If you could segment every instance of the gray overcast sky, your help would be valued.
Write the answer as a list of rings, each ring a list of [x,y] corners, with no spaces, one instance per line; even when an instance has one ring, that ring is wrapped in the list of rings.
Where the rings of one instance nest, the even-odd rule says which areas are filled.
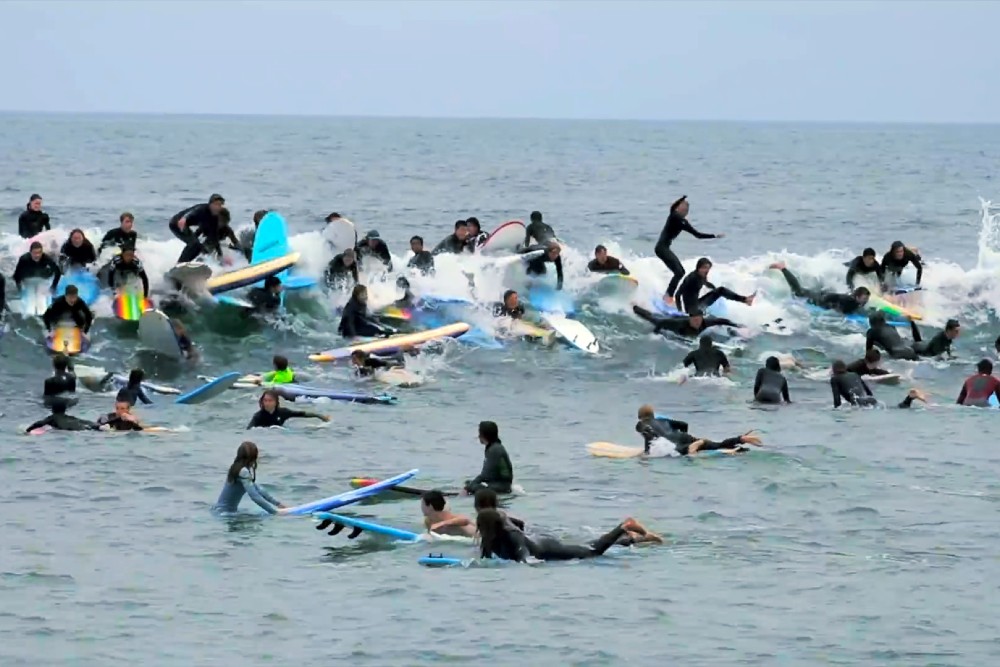
[[[739,3],[476,1],[250,2],[143,1],[139,2],[0,2],[4,62],[0,70],[0,110],[488,117],[1000,122],[1000,2],[743,2]]]

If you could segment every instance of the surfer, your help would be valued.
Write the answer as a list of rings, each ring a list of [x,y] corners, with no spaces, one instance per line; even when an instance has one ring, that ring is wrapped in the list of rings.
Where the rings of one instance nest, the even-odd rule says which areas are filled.
[[[551,241],[542,255],[531,260],[526,263],[526,274],[530,276],[539,276],[547,274],[546,264],[551,262],[555,266],[557,277],[556,290],[562,290],[564,277],[561,255],[561,248],[558,242]]]
[[[51,408],[54,402],[61,401],[73,406],[77,401],[75,397],[76,389],[76,376],[69,369],[69,358],[62,354],[55,354],[52,361],[53,375],[44,381],[43,390],[43,402],[45,406]]]
[[[72,267],[84,268],[97,261],[97,253],[92,244],[81,229],[74,229],[61,247],[60,252],[60,263],[64,272]]]
[[[79,327],[84,334],[88,333],[94,321],[94,316],[92,312],[79,296],[77,287],[73,284],[66,287],[64,295],[56,298],[44,313],[43,318],[47,331],[51,332],[53,328],[62,321],[69,318]]]
[[[35,430],[47,427],[56,430],[75,431],[96,430],[100,429],[99,425],[95,423],[70,415],[66,414],[68,402],[64,400],[53,400],[51,403],[51,414],[44,419],[34,422],[25,429],[25,433],[30,433]]]
[[[515,320],[523,319],[525,312],[525,308],[519,301],[519,296],[517,292],[509,289],[504,292],[502,302],[495,304],[493,308],[493,317],[508,317]]]
[[[778,404],[782,402],[791,403],[787,381],[781,372],[780,360],[774,356],[769,356],[765,362],[765,366],[759,369],[756,374],[753,391],[754,401],[759,403]]]
[[[851,363],[846,366],[846,370],[861,376],[879,376],[892,374],[889,371],[880,367],[881,354],[878,349],[873,347],[867,350],[864,357]]]
[[[57,264],[43,250],[41,242],[36,241],[31,243],[28,253],[23,254],[18,260],[13,275],[13,279],[16,287],[20,292],[23,281],[31,279],[51,280],[51,291],[55,291],[62,273]]]
[[[492,421],[480,421],[478,429],[478,437],[480,444],[484,445],[484,462],[480,473],[474,478],[465,482],[464,487],[465,494],[473,494],[479,488],[485,486],[492,489],[498,493],[510,493],[513,480],[513,468],[509,457],[499,437],[497,424]]]
[[[218,216],[225,203],[225,199],[219,194],[211,194],[208,203],[200,203],[183,210],[174,215],[169,221],[168,226],[172,234],[187,246],[198,242],[196,230],[203,225],[215,227],[218,223]]]
[[[750,431],[742,435],[729,438],[719,442],[693,436],[688,433],[688,424],[682,421],[657,417],[653,407],[647,404],[638,408],[638,420],[634,428],[644,439],[644,454],[650,454],[651,445],[657,440],[662,438],[670,442],[677,453],[683,456],[693,455],[700,451],[720,450],[727,454],[741,453],[747,450],[743,445],[761,446],[761,439]]]
[[[358,264],[356,258],[356,252],[352,249],[348,248],[333,258],[328,265],[325,274],[325,279],[328,286],[332,288],[339,288],[352,285],[357,285],[359,281],[358,270]]]
[[[272,360],[272,370],[263,374],[253,382],[258,385],[265,384],[290,384],[296,382],[296,377],[294,372],[289,366],[289,361],[285,356],[279,355],[275,355]]]
[[[724,234],[709,234],[699,232],[692,227],[687,219],[689,205],[686,195],[671,204],[669,214],[654,249],[656,255],[673,274],[663,299],[668,303],[672,302],[678,286],[685,272],[682,264],[670,247],[672,243],[681,233],[685,231],[700,239],[723,238]]]
[[[928,341],[923,341],[917,324],[911,320],[910,325],[914,340],[912,347],[916,354],[922,357],[936,357],[946,353],[949,358],[954,358],[951,349],[953,341],[959,337],[961,329],[959,321],[955,319],[948,319],[945,328],[937,333]]]
[[[424,241],[421,236],[417,235],[410,238],[410,248],[413,254],[407,264],[407,268],[411,268],[419,271],[425,275],[434,273],[434,259],[432,254],[424,249]]]
[[[123,245],[119,255],[112,259],[108,276],[108,283],[110,288],[119,294],[135,279],[141,280],[143,297],[148,299],[149,291],[149,280],[141,261],[135,256],[135,247],[131,245]]]
[[[633,312],[640,317],[655,325],[654,333],[669,332],[682,337],[695,337],[707,329],[714,326],[724,326],[739,327],[740,325],[726,318],[706,317],[702,311],[696,310],[685,315],[680,314],[673,316],[658,316],[639,306],[633,306]]]
[[[620,260],[608,254],[607,248],[603,245],[597,245],[595,249],[595,257],[589,262],[587,267],[590,272],[597,273],[617,273],[623,275],[630,275],[629,270],[622,264]]]
[[[404,358],[400,355],[387,356],[381,357],[375,357],[363,350],[353,350],[350,357],[350,361],[358,377],[372,377],[377,372],[405,366]]]
[[[198,356],[197,350],[189,336],[185,327],[182,322],[174,318],[170,318],[169,322],[172,328],[180,350],[184,357],[189,360],[196,360]]]
[[[368,315],[367,304],[368,294],[365,285],[355,285],[349,300],[343,308],[340,322],[337,331],[346,338],[385,336],[391,335],[395,331],[384,325],[377,323]]]
[[[242,248],[236,235],[231,226],[231,214],[227,208],[221,207],[216,216],[208,218],[198,226],[194,241],[188,244],[176,262],[183,263],[195,261],[199,256],[206,254],[214,254],[225,266],[232,262],[222,254],[222,240],[228,240],[230,249],[242,252]]]
[[[467,233],[466,248],[469,252],[476,252],[489,238],[489,233],[482,231],[480,221],[475,217],[469,217],[466,221],[468,229]]]
[[[756,293],[746,297],[740,295],[725,287],[717,287],[708,281],[708,275],[713,264],[708,258],[702,257],[697,262],[695,271],[690,273],[685,277],[676,291],[677,306],[680,311],[689,313],[695,310],[705,310],[713,304],[720,298],[744,303],[749,306],[753,304]],[[707,287],[711,290],[703,296],[699,296],[703,287]]]
[[[294,410],[280,406],[280,392],[271,388],[264,391],[259,400],[259,409],[252,417],[246,429],[259,428],[267,428],[277,426],[283,427],[286,421],[293,418],[309,418],[318,419],[328,423],[331,419],[329,416],[309,411]]]
[[[464,251],[466,242],[468,235],[468,226],[466,220],[457,220],[454,226],[454,232],[443,239],[434,249],[432,254],[436,255],[444,253],[459,254]]]
[[[993,363],[987,359],[983,359],[977,363],[977,373],[967,378],[964,382],[956,403],[965,406],[990,407],[990,396],[995,396],[1000,402],[1000,380],[993,375]]]
[[[832,363],[830,383],[833,395],[833,408],[839,408],[844,401],[854,406],[871,407],[877,404],[877,400],[868,386],[858,374],[847,370],[847,365],[841,360],[836,360]]]
[[[126,245],[136,246],[138,238],[138,234],[134,230],[134,215],[129,212],[124,212],[120,214],[120,222],[119,226],[108,231],[102,239],[97,251],[98,255],[106,248],[116,247],[120,248]]]
[[[127,401],[130,405],[134,405],[139,401],[146,405],[151,405],[153,402],[147,394],[142,384],[144,380],[144,371],[141,369],[132,369],[129,374],[126,386],[119,390],[116,400],[121,401]]]
[[[789,271],[784,263],[780,262],[769,265],[769,269],[779,269],[787,282],[792,293],[796,297],[805,299],[810,303],[824,309],[837,311],[843,314],[853,314],[866,306],[870,297],[870,290],[863,286],[854,289],[851,294],[843,294],[822,290],[807,290],[802,287],[796,276]]]
[[[875,250],[869,247],[864,249],[861,255],[856,257],[847,264],[848,269],[846,275],[846,281],[849,289],[855,289],[854,280],[855,276],[859,274],[868,276],[874,273],[878,279],[878,283],[884,291],[885,287],[884,267],[878,263]]]
[[[281,294],[284,288],[280,279],[276,276],[269,276],[264,281],[264,287],[255,287],[250,290],[247,295],[250,302],[258,312],[272,312],[280,308],[282,304]]]
[[[392,258],[386,243],[381,238],[378,231],[371,230],[366,233],[364,237],[357,245],[355,249],[355,253],[359,263],[363,263],[364,259],[368,257],[374,257],[384,264],[387,271],[391,272],[393,269]]]
[[[412,292],[409,280],[405,276],[399,275],[395,283],[397,288],[403,291],[402,296],[393,302],[393,307],[399,309],[413,309],[418,307],[420,303],[420,299]]]
[[[922,259],[916,250],[905,246],[902,241],[896,241],[891,244],[890,250],[882,257],[881,267],[887,280],[890,275],[894,278],[894,282],[898,280],[906,266],[912,263],[916,270],[916,286],[920,287],[922,276]]]
[[[699,342],[699,348],[688,353],[683,360],[684,367],[695,365],[695,375],[699,376],[720,375],[720,373],[729,373],[731,369],[728,359],[723,351],[714,345],[713,340],[710,335],[702,335]]]
[[[0,322],[2,322],[8,310],[6,299],[6,278],[0,273]]]
[[[521,531],[525,530],[526,525],[524,521],[511,515],[507,512],[499,508],[499,496],[493,489],[486,487],[482,487],[476,491],[474,497],[474,508],[477,513],[489,509],[500,512],[510,524],[514,528]]]
[[[126,400],[117,400],[116,398],[114,411],[103,415],[98,418],[97,424],[113,431],[142,431],[144,428],[137,417],[131,413],[131,404]]]
[[[212,509],[219,513],[235,513],[244,495],[248,495],[257,505],[270,514],[279,514],[286,507],[256,483],[256,475],[259,452],[257,445],[249,441],[244,441],[239,447],[233,462],[228,471],[225,485]]]
[[[18,226],[19,234],[22,238],[27,239],[35,236],[43,232],[51,229],[50,220],[48,214],[42,211],[43,200],[39,194],[32,194],[26,207],[26,210],[21,213],[18,220]]]
[[[913,346],[906,344],[896,329],[886,321],[885,313],[877,310],[869,314],[869,328],[866,333],[866,351],[872,349],[877,346],[886,352],[894,359],[917,361],[919,358]],[[911,320],[911,328],[916,342],[920,339],[920,334],[915,324]],[[950,340],[947,340],[948,345],[950,349]],[[927,342],[924,348],[931,343]]]
[[[252,262],[253,250],[257,231],[261,221],[270,211],[266,209],[262,209],[257,211],[253,214],[252,221],[253,226],[242,228],[239,233],[239,243],[248,262]]]
[[[535,250],[546,248],[552,241],[556,239],[556,235],[552,227],[543,221],[543,217],[541,211],[534,211],[530,214],[528,226],[525,229],[525,240],[520,250],[521,253],[529,252]]]
[[[443,493],[438,490],[430,490],[423,493],[421,497],[421,511],[424,517],[424,525],[430,533],[469,537],[473,537],[476,531],[474,523],[469,517],[451,512]]]

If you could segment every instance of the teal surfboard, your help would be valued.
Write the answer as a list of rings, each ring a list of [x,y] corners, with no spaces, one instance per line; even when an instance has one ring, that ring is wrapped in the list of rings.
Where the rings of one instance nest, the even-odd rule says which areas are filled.
[[[271,211],[261,221],[257,229],[252,250],[252,264],[282,257],[293,252],[288,242],[286,222],[279,213]],[[313,287],[317,284],[314,279],[298,276],[292,276],[290,270],[287,269],[276,275],[282,282],[286,290],[293,290]],[[263,280],[253,286],[263,288]]]
[[[352,532],[348,537],[352,539],[363,532],[382,535],[406,542],[418,542],[421,538],[417,533],[382,525],[354,517],[326,512],[318,512],[313,515],[316,519],[333,521],[335,527],[339,525],[353,528],[358,530]]]

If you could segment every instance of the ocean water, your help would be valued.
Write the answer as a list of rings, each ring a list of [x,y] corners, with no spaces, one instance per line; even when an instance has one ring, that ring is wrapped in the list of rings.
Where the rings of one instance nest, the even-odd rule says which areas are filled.
[[[488,229],[538,208],[567,244],[567,287],[604,349],[598,357],[516,343],[497,350],[453,343],[414,362],[427,384],[399,391],[396,407],[318,403],[333,423],[292,422],[286,431],[244,432],[256,396],[238,390],[198,407],[177,406],[163,398],[139,412],[146,421],[182,429],[165,435],[18,435],[44,413],[39,395],[48,364],[38,324],[12,317],[0,345],[0,480],[0,665],[45,665],[385,664],[740,665],[989,665],[1000,657],[996,519],[1000,491],[996,412],[953,406],[962,381],[1000,333],[1000,219],[988,200],[998,197],[999,127],[108,116],[4,115],[0,124],[0,267],[7,278],[25,243],[10,232],[30,193],[42,193],[60,241],[75,226],[98,238],[126,209],[136,214],[142,258],[156,287],[181,250],[165,229],[169,215],[216,192],[224,193],[238,227],[259,207],[282,211],[307,272],[319,273],[330,257],[319,236],[324,215],[334,210],[381,234],[400,261],[412,233],[437,243],[459,218],[476,215]],[[415,486],[453,488],[479,471],[482,454],[475,428],[484,418],[498,421],[522,491],[508,506],[540,530],[584,542],[631,515],[670,538],[665,547],[633,550],[588,563],[425,569],[416,560],[430,551],[469,557],[472,549],[452,544],[413,546],[315,532],[309,520],[245,516],[223,519],[209,513],[239,442],[250,437],[262,450],[258,480],[289,505],[337,493],[356,475],[385,476],[419,466]],[[905,376],[901,386],[874,388],[888,409],[832,411],[824,369],[833,358],[855,359],[863,353],[864,329],[809,315],[791,303],[763,269],[782,258],[808,281],[835,289],[843,284],[843,262],[870,244],[881,254],[897,238],[919,248],[926,260],[925,333],[958,316],[964,325],[953,362],[886,363]],[[662,291],[668,276],[651,251],[671,200],[687,193],[694,227],[727,236],[701,242],[685,235],[674,246],[688,268],[702,254],[714,260],[712,279],[740,291],[762,290],[753,308],[731,304],[727,314],[745,327],[729,379],[680,382],[677,367],[689,346],[653,336],[624,300],[594,300],[584,267],[596,242],[608,245],[641,281],[634,298],[646,303]],[[309,364],[306,354],[336,346],[334,307],[344,296],[320,294],[290,300],[290,316],[269,326],[210,311],[184,317],[205,358],[197,369],[151,360],[136,351],[136,337],[100,304],[92,352],[78,363],[119,370],[141,363],[160,382],[191,389],[200,374],[263,370],[278,352],[320,384],[358,387],[343,370]],[[689,422],[693,433],[718,438],[758,429],[766,448],[745,457],[613,461],[589,457],[584,444],[598,440],[638,445],[634,413],[642,402]],[[794,355],[805,368],[788,373],[794,405],[766,411],[748,405],[755,369],[773,351]],[[426,293],[461,293],[471,272],[480,298],[498,298],[507,280],[481,266],[442,260],[438,278],[416,283]],[[357,505],[355,512],[393,526],[418,529],[421,515],[416,501]],[[912,385],[931,393],[931,408],[905,411],[892,407]],[[75,414],[92,417],[111,409],[112,396],[83,393]],[[372,276],[375,299],[392,300],[393,284]],[[775,336],[762,329],[779,316],[791,335]],[[483,312],[462,315],[487,327]],[[472,511],[464,497],[453,509]]]

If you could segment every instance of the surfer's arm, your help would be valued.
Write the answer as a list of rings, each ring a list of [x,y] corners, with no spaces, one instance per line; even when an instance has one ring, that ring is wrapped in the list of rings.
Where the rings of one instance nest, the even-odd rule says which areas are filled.
[[[144,298],[148,298],[149,292],[149,280],[144,268],[140,268],[138,275],[142,283],[143,287],[143,294]]]
[[[967,394],[967,388],[965,384],[963,384],[957,399],[956,403],[959,405],[964,405],[964,401],[966,400]]]
[[[716,238],[718,235],[707,233],[702,233],[697,230],[684,218],[681,223],[681,230],[689,233],[699,239],[707,239]]]
[[[922,274],[923,268],[920,256],[913,252],[907,249],[908,257],[913,264],[916,270],[916,285],[920,286],[922,278]]]
[[[682,362],[685,368],[695,363],[695,352],[693,351],[687,354],[684,358]]]
[[[866,334],[866,347],[865,345],[866,352],[871,349],[875,348],[875,335],[873,329],[869,328]]]
[[[873,394],[871,390],[865,381],[859,377],[860,382],[867,396],[873,396]]]
[[[842,391],[836,377],[831,377],[830,382],[831,387],[833,396],[833,404],[834,408],[839,408],[842,403]]]
[[[555,259],[554,262],[557,274],[557,290],[562,290],[563,286],[564,279],[562,259],[561,256]]]
[[[429,524],[428,529],[431,532],[439,532],[442,528],[451,527],[459,527],[471,525],[474,525],[470,518],[462,515],[457,515],[453,517],[430,525]]]
[[[153,402],[146,393],[144,388],[140,385],[137,389],[136,396],[143,404],[148,405],[154,404]]]
[[[35,422],[30,425],[25,429],[25,433],[29,433],[34,430],[43,427],[52,425],[52,415],[49,416],[41,420]]]
[[[48,262],[53,272],[53,276],[51,285],[51,289],[54,293],[62,276],[62,271],[57,263],[50,258],[49,258]]]
[[[85,303],[81,300],[80,302],[82,311],[84,316],[83,333],[88,333],[93,324],[95,318],[94,317],[93,313]]]
[[[787,379],[783,379],[782,394],[783,400],[787,403],[791,403],[790,399],[789,390],[788,386]]]
[[[304,411],[288,410],[287,415],[290,418],[307,418],[318,419],[327,422],[331,421],[329,416],[318,413],[309,411]]]
[[[270,514],[276,514],[279,507],[281,507],[280,503],[272,497],[252,480],[247,476],[245,478],[241,472],[240,481],[246,493],[257,505]]]

